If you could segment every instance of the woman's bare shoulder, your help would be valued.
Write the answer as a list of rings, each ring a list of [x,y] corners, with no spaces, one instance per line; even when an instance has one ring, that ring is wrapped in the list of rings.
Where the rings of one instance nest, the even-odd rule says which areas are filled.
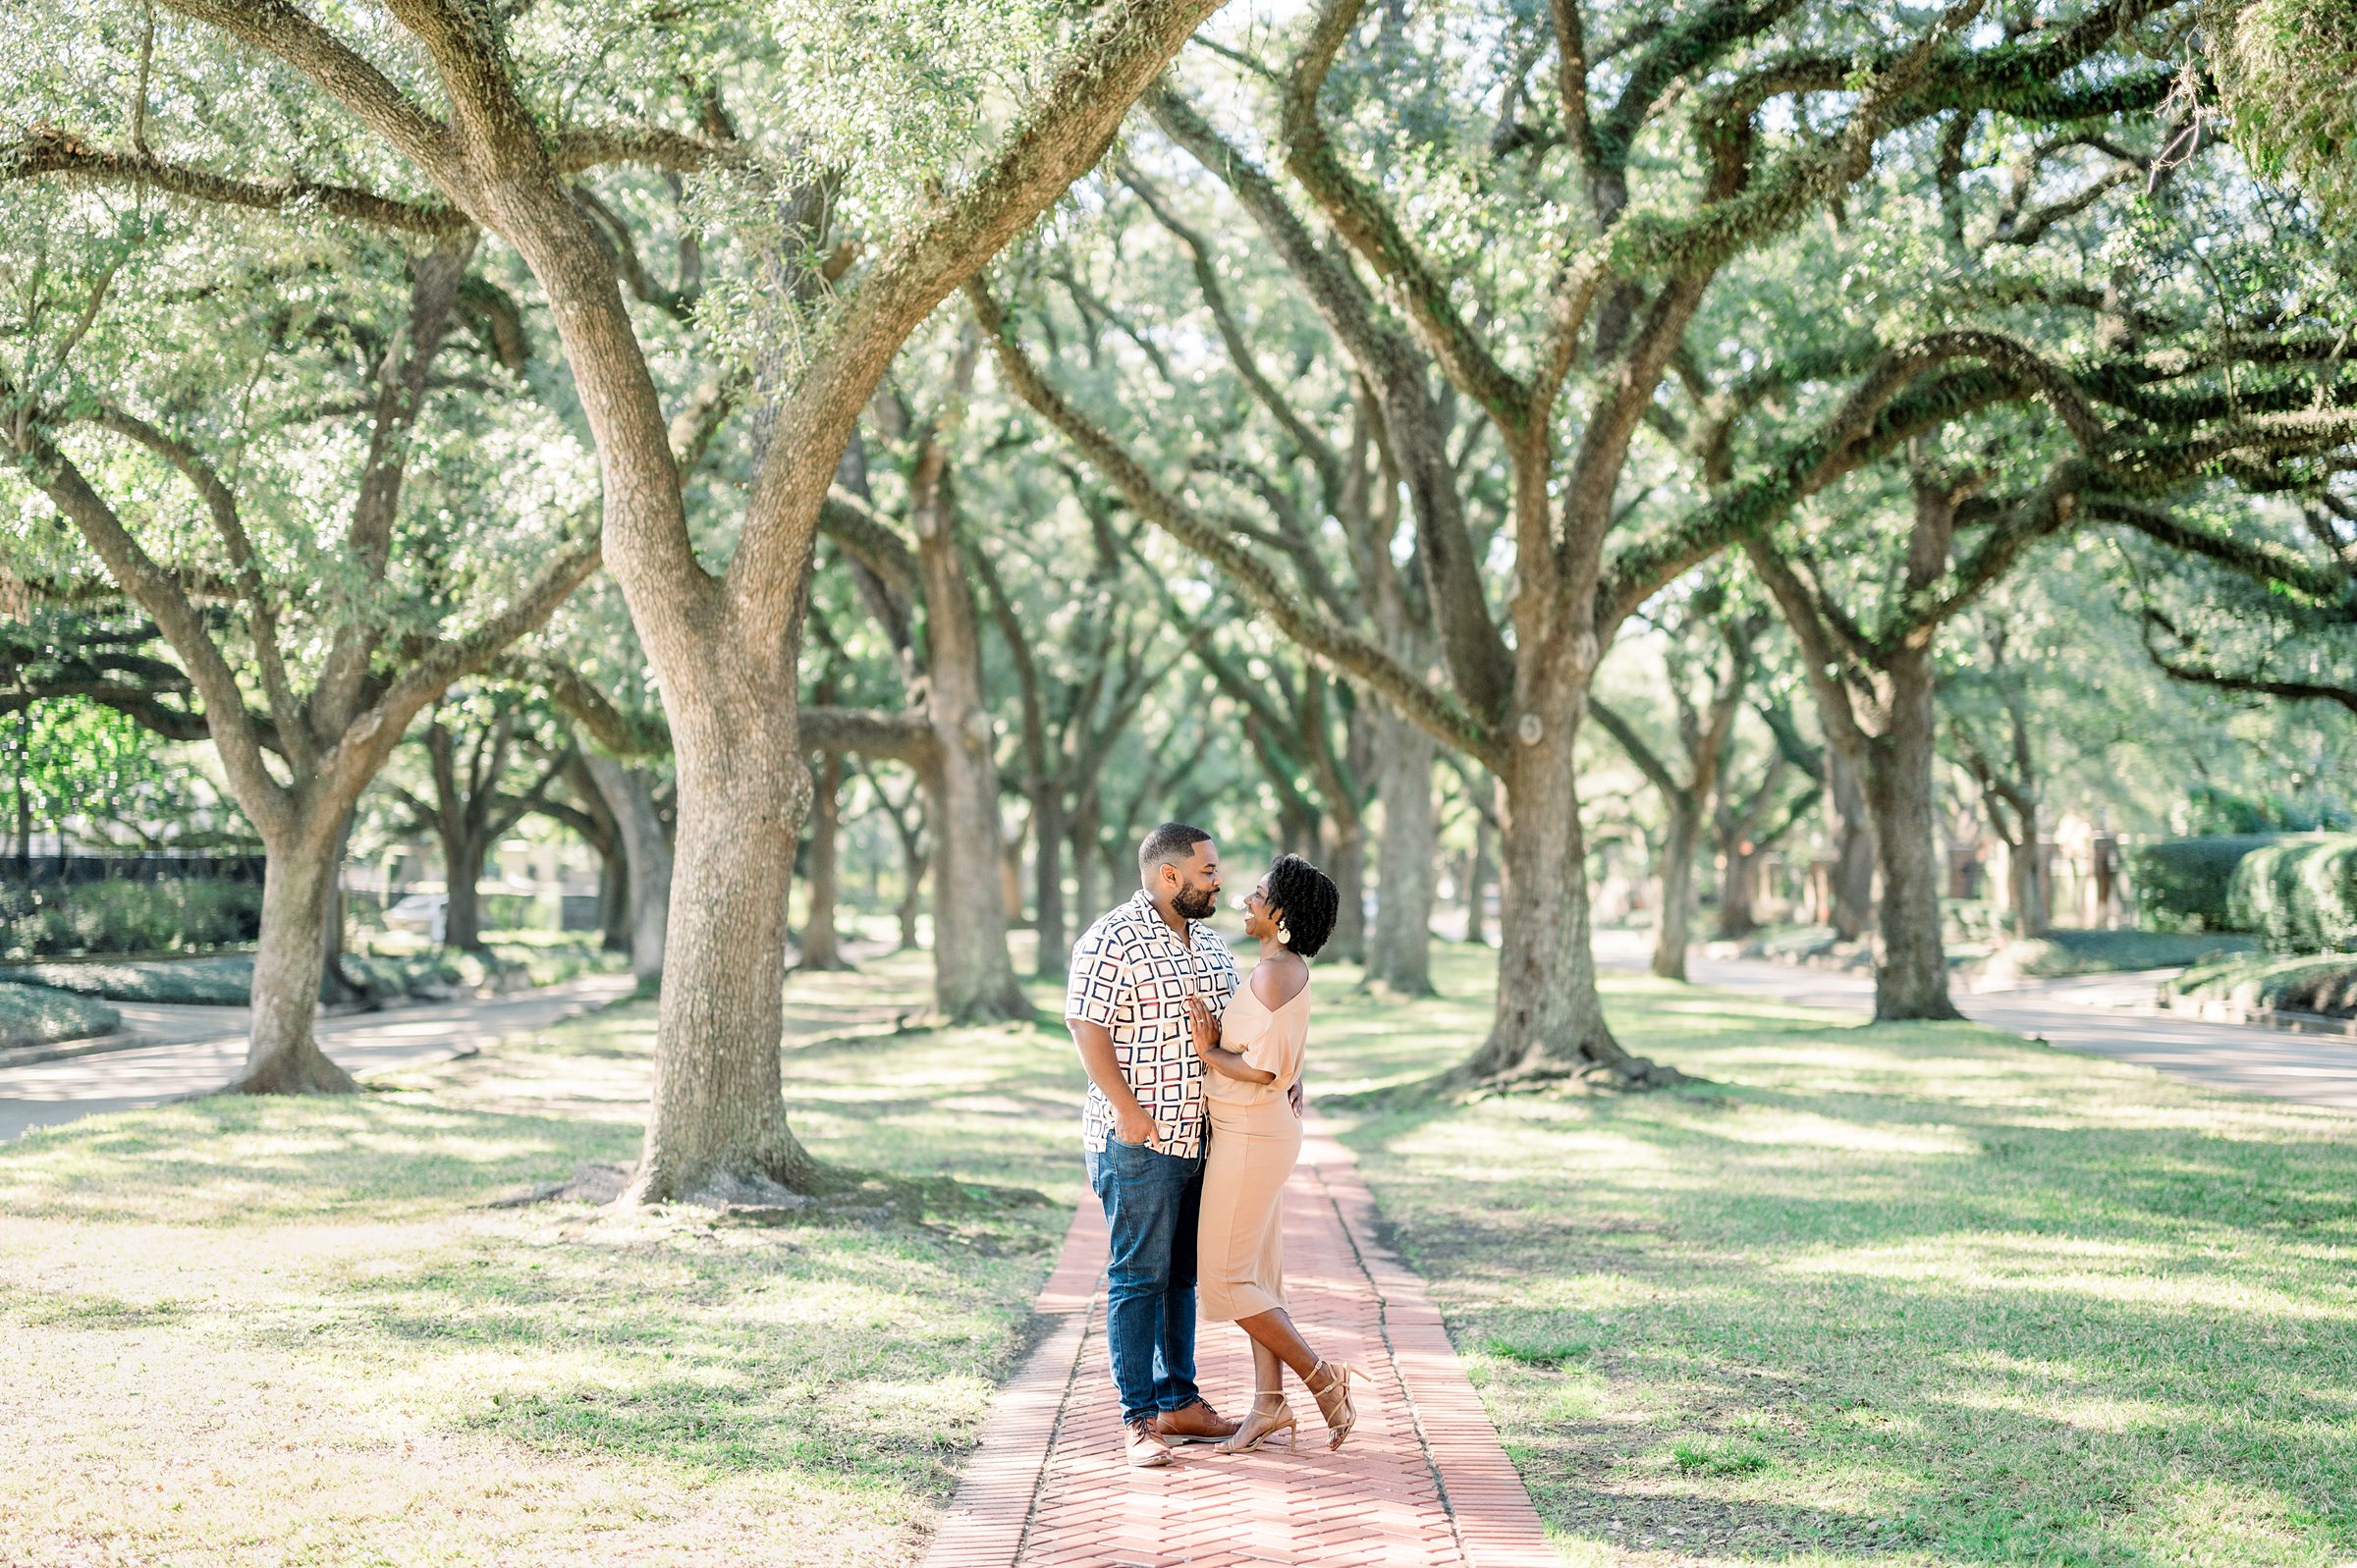
[[[1254,996],[1265,1006],[1273,1010],[1289,1002],[1306,988],[1309,978],[1309,965],[1296,955],[1287,954],[1262,961],[1251,972],[1249,983]]]

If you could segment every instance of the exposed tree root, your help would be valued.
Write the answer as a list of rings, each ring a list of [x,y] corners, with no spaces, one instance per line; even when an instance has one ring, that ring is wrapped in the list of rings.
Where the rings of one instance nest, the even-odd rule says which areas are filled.
[[[1578,1084],[1592,1091],[1629,1093],[1663,1089],[1704,1081],[1666,1063],[1621,1053],[1615,1046],[1610,1055],[1599,1060],[1584,1054],[1561,1056],[1533,1053],[1505,1069],[1486,1068],[1487,1049],[1453,1075],[1456,1087],[1480,1093],[1499,1094]]]
[[[361,1085],[347,1071],[313,1047],[300,1054],[284,1054],[235,1079],[221,1089],[220,1093],[253,1095],[348,1094],[359,1092]]]

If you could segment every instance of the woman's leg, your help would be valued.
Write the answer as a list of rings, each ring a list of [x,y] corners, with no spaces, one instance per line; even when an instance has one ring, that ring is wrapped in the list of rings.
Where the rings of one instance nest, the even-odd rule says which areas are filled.
[[[1316,1401],[1329,1426],[1329,1448],[1339,1448],[1353,1429],[1357,1421],[1348,1379],[1355,1368],[1330,1366],[1316,1357],[1283,1309],[1274,1309],[1237,1321],[1254,1342],[1256,1369],[1263,1388],[1270,1386],[1266,1373],[1260,1371],[1264,1359],[1280,1361],[1296,1374]]]
[[[1224,1452],[1246,1452],[1257,1448],[1280,1432],[1287,1433],[1288,1447],[1297,1442],[1296,1418],[1286,1401],[1282,1385],[1284,1366],[1275,1351],[1253,1338],[1255,1393],[1236,1433],[1220,1446]]]
[[[1284,1368],[1276,1353],[1256,1340],[1252,1340],[1256,1394],[1281,1394]]]
[[[1278,1379],[1260,1371],[1264,1358],[1271,1362],[1280,1362],[1305,1380],[1319,1359],[1294,1327],[1288,1314],[1283,1309],[1273,1309],[1236,1321],[1254,1343],[1256,1372],[1261,1378],[1260,1385],[1263,1389],[1277,1386]]]

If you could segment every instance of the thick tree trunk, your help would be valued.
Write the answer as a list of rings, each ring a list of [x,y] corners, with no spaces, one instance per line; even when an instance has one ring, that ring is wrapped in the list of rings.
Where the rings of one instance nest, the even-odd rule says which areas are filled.
[[[1583,837],[1576,794],[1573,748],[1577,705],[1568,695],[1562,695],[1536,714],[1540,738],[1530,744],[1517,739],[1511,769],[1502,777],[1502,945],[1493,1032],[1465,1069],[1480,1079],[1583,1075],[1618,1087],[1647,1087],[1676,1081],[1680,1074],[1621,1050],[1608,1027],[1599,994],[1592,949]]]
[[[615,820],[628,869],[631,969],[642,991],[658,983],[663,975],[673,878],[673,850],[660,818],[645,769],[629,766],[614,758],[590,751],[583,756],[598,793]]]
[[[932,833],[932,919],[937,1009],[950,1020],[1029,1019],[1034,1013],[1014,975],[1008,944],[1009,923],[999,787],[990,718],[984,699],[981,648],[972,590],[955,538],[949,477],[943,474],[911,510],[918,543],[918,565],[925,610],[926,715],[936,740],[933,760],[921,770]]]
[[[1363,823],[1354,813],[1345,818],[1329,818],[1324,827],[1322,852],[1325,870],[1337,888],[1340,901],[1334,929],[1321,956],[1354,962],[1363,960],[1366,954],[1365,885],[1365,838]]]
[[[454,948],[479,951],[482,947],[478,884],[487,846],[481,836],[471,833],[443,831],[439,836],[445,864],[446,897],[444,945]]]
[[[1690,797],[1681,800],[1665,791],[1665,803],[1669,812],[1659,876],[1660,888],[1650,970],[1655,976],[1684,982],[1687,978],[1687,958],[1694,895],[1693,872],[1700,828],[1700,802]]]
[[[815,771],[810,838],[807,856],[808,908],[802,938],[799,967],[806,970],[838,970],[850,967],[843,954],[835,918],[838,895],[838,805],[844,764],[840,753],[828,753]]]
[[[1950,998],[1941,926],[1942,874],[1933,782],[1937,721],[1933,673],[1928,652],[1902,652],[1889,665],[1889,726],[1869,742],[1864,784],[1882,884],[1876,978],[1877,1020],[1954,1019],[1960,1016]]]
[[[630,951],[630,918],[629,871],[626,851],[618,835],[606,846],[601,856],[598,897],[598,915],[601,949],[611,952]]]
[[[2007,888],[2015,923],[2015,935],[2025,938],[2044,938],[2052,931],[2052,911],[2049,870],[2040,846],[2040,828],[2035,804],[2025,811],[2016,805],[2020,842],[2007,842]]]
[[[1072,816],[1069,826],[1073,864],[1074,893],[1074,924],[1083,928],[1104,912],[1099,878],[1102,850],[1102,825],[1099,813],[1092,804],[1084,803]]]
[[[1872,818],[1860,777],[1864,760],[1847,758],[1830,740],[1825,748],[1826,791],[1833,863],[1830,874],[1832,899],[1831,922],[1838,939],[1852,942],[1867,931],[1872,920],[1876,853]]]
[[[1758,929],[1756,905],[1763,851],[1744,852],[1735,838],[1722,841],[1722,854],[1725,862],[1719,906],[1714,933],[1715,940],[1732,941],[1747,937]]]
[[[1274,853],[1298,852],[1315,861],[1331,858],[1335,838],[1304,796],[1290,803],[1281,803]]]
[[[800,752],[793,690],[764,689],[740,666],[718,663],[695,687],[674,678],[665,687],[679,768],[680,811],[650,1108],[641,1159],[627,1200],[633,1203],[705,1199],[751,1201],[814,1187],[818,1168],[791,1131],[782,1095],[780,1059],[786,902],[800,821],[812,788]]]
[[[928,857],[904,844],[904,890],[896,910],[899,932],[897,951],[915,951],[921,946],[918,928]]]
[[[1470,854],[1466,888],[1466,916],[1465,941],[1470,944],[1488,946],[1487,911],[1488,892],[1495,876],[1493,839],[1494,834],[1488,817],[1476,811],[1474,826],[1474,844]]]
[[[1368,951],[1365,981],[1406,996],[1431,996],[1429,948],[1438,832],[1431,774],[1438,745],[1418,728],[1384,713],[1373,718],[1377,765],[1377,792],[1385,817],[1378,844],[1378,896],[1375,928]]]
[[[1038,940],[1034,973],[1040,980],[1065,981],[1069,949],[1063,891],[1063,852],[1068,831],[1061,784],[1048,780],[1032,795],[1035,928]]]
[[[337,875],[342,809],[313,806],[283,840],[267,840],[261,924],[253,970],[248,1049],[245,1067],[228,1089],[247,1093],[350,1092],[357,1087],[353,1077],[319,1051],[314,1030],[326,961],[326,920]]]
[[[933,828],[931,901],[937,1010],[956,1022],[1028,1017],[1033,1013],[1014,973],[1008,946],[1006,905],[1001,876],[1001,838],[995,773],[986,746],[973,743],[969,734],[982,724],[942,734],[942,761],[924,771],[928,820]]]

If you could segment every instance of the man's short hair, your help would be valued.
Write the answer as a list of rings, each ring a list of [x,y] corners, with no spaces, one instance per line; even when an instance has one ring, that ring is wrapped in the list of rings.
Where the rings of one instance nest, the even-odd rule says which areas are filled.
[[[1166,822],[1153,829],[1141,841],[1137,852],[1141,877],[1159,865],[1180,863],[1191,859],[1196,845],[1211,839],[1214,836],[1201,829],[1182,822]]]

